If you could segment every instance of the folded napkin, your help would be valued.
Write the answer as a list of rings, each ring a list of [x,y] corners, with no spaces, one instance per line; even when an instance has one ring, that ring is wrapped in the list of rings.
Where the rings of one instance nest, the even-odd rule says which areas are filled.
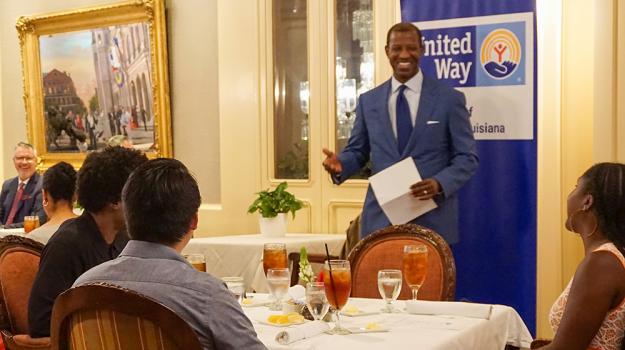
[[[317,335],[325,332],[330,329],[329,325],[325,322],[321,321],[312,321],[293,327],[281,331],[276,335],[275,340],[280,344],[285,345],[300,340],[310,338]]]
[[[306,292],[304,287],[300,285],[297,285],[290,287],[288,291],[289,296],[294,300],[305,300],[305,294]]]
[[[492,305],[486,304],[459,302],[429,301],[411,301],[413,300],[405,302],[407,312],[411,314],[434,315],[444,315],[468,317],[474,318],[489,319],[491,313]]]

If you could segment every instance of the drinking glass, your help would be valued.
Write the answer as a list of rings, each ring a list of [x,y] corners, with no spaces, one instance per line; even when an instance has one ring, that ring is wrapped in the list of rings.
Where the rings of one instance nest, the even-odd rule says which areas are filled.
[[[199,271],[206,272],[206,267],[205,256],[202,254],[186,254],[188,255],[184,255],[185,259],[196,269]]]
[[[287,293],[289,288],[290,282],[290,273],[288,268],[271,268],[267,270],[267,275],[266,275],[269,287],[270,292],[276,301],[270,306],[270,310],[274,311],[278,311],[282,310],[282,300]]]
[[[239,303],[241,303],[245,293],[244,281],[242,277],[223,277],[222,279],[225,283],[228,289],[235,297]]]
[[[324,277],[325,291],[329,304],[337,310],[336,315],[336,326],[329,332],[333,334],[350,334],[350,331],[340,326],[340,321],[339,317],[340,311],[347,302],[351,291],[351,273],[349,261],[345,260],[331,260],[326,262],[324,268]]]
[[[423,244],[418,244],[416,245],[408,245],[404,246],[403,265],[403,272],[405,280],[412,291],[412,300],[417,300],[418,289],[421,287],[427,275],[428,263],[428,253],[427,246]]]
[[[23,221],[24,232],[27,233],[31,232],[31,231],[40,226],[39,221],[39,217],[37,216],[24,216],[24,223]]]
[[[267,276],[267,271],[272,268],[288,268],[287,261],[286,245],[283,243],[265,243],[263,250],[263,269],[266,276]]]
[[[325,282],[311,282],[306,284],[306,299],[307,307],[311,314],[315,320],[321,320],[325,315],[328,311],[329,305],[325,291]]]
[[[382,312],[393,313],[393,307],[392,303],[397,299],[401,290],[402,284],[402,273],[400,270],[390,269],[384,270],[378,270],[378,289],[380,294],[386,303],[386,307]]]

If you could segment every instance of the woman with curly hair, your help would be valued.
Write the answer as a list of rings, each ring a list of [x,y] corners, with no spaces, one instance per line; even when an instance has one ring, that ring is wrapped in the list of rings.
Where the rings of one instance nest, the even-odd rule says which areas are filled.
[[[556,334],[552,343],[540,349],[551,350],[560,349],[619,350],[623,344],[625,328],[625,259],[624,255],[625,239],[625,165],[616,163],[599,163],[587,170],[578,180],[577,185],[569,195],[567,202],[567,219],[565,225],[568,230],[578,234],[584,246],[585,256],[577,268],[571,281],[552,307],[549,317],[550,322]]]
[[[45,244],[57,230],[63,222],[76,216],[73,211],[73,204],[75,199],[76,177],[76,172],[72,166],[65,162],[59,162],[47,170],[44,174],[42,188],[43,208],[49,220],[40,227],[32,231],[28,236],[30,238]]]
[[[42,252],[38,271],[34,281],[29,301],[29,333],[31,337],[46,337],[50,335],[50,321],[53,304],[58,295],[70,288],[76,279],[83,273],[93,267],[117,257],[125,246],[128,240],[126,233],[121,200],[122,189],[131,172],[140,165],[147,162],[147,157],[139,151],[120,147],[107,147],[102,151],[92,152],[88,154],[77,175],[76,190],[78,203],[85,209],[79,217],[65,221],[49,240]]]

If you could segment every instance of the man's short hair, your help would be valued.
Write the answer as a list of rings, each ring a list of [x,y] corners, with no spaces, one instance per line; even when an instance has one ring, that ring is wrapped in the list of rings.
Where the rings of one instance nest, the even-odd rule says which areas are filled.
[[[421,41],[422,39],[422,34],[419,28],[418,27],[411,23],[405,22],[399,22],[401,23],[397,23],[390,28],[387,33],[386,43],[387,47],[389,45],[391,33],[396,32],[414,32],[418,35],[418,40]]]
[[[139,151],[121,147],[107,147],[103,151],[90,153],[85,160],[78,173],[77,186],[78,203],[88,212],[96,213],[102,210],[107,204],[120,202],[122,189],[131,172],[139,166],[147,161],[147,157]]]
[[[131,175],[123,189],[122,198],[127,230],[130,238],[132,239],[170,245],[181,241],[190,228],[191,222],[201,203],[201,197],[197,183],[184,164],[174,159],[160,158],[151,160],[137,168]]]
[[[19,142],[18,142],[14,148],[14,152],[19,148],[23,148],[30,149],[33,153],[35,157],[37,157],[37,153],[35,148],[34,147],[34,146],[29,143],[21,141]]]

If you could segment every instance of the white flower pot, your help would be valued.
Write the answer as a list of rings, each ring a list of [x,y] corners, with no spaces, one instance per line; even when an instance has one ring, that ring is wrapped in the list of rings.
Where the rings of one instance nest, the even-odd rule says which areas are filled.
[[[259,217],[260,229],[261,234],[265,236],[272,237],[284,237],[286,233],[286,213],[279,213],[275,218],[269,218]]]

